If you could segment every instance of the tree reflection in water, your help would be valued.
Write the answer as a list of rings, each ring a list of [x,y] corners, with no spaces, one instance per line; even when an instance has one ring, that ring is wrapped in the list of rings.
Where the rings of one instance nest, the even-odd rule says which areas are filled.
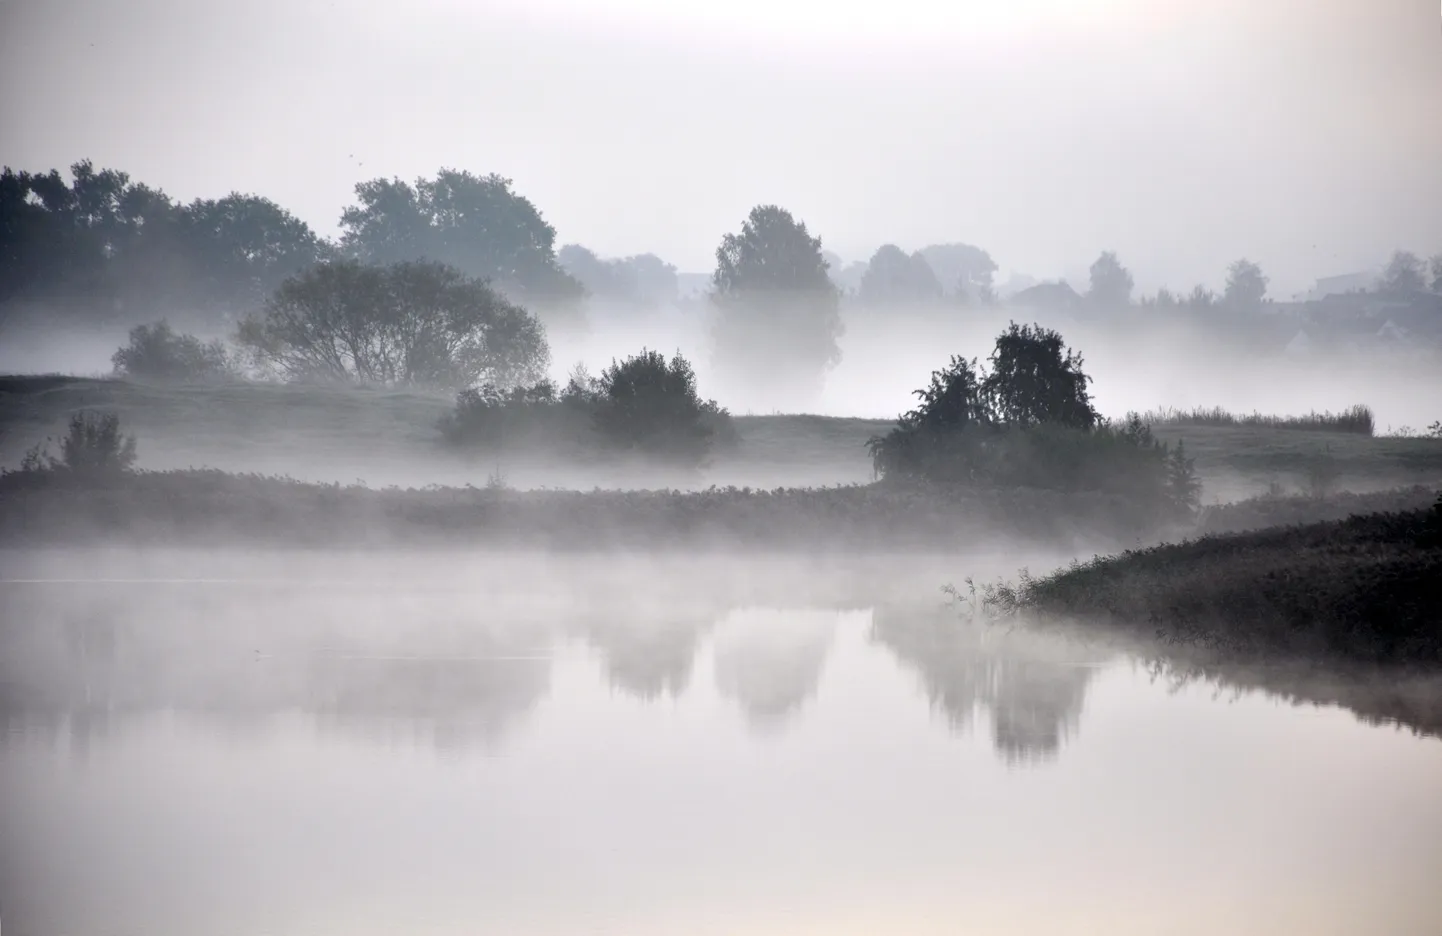
[[[962,620],[952,609],[890,607],[875,609],[871,639],[890,650],[906,667],[918,673],[931,704],[943,713],[954,730],[967,731],[978,711],[989,714],[996,752],[1011,765],[1054,760],[1063,744],[1076,733],[1087,689],[1103,657],[1059,638],[1026,630]]]

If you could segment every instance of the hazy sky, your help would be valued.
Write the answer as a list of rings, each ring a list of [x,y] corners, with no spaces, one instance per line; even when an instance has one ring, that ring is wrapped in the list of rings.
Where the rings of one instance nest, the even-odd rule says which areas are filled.
[[[1442,17],[1437,0],[725,0],[480,0],[204,2],[200,0],[0,0],[0,163],[39,170],[89,157],[185,199],[240,189],[270,196],[329,234],[356,181],[384,174],[410,178],[448,166],[509,176],[557,228],[561,242],[580,241],[607,255],[654,251],[686,270],[709,271],[717,241],[761,201],[788,206],[843,257],[864,259],[877,245],[963,240],[986,247],[1003,267],[1045,276],[1082,273],[1101,248],[1118,249],[1142,287],[1220,284],[1226,263],[1243,254],[1262,263],[1284,296],[1323,276],[1378,264],[1395,247],[1442,252]]]

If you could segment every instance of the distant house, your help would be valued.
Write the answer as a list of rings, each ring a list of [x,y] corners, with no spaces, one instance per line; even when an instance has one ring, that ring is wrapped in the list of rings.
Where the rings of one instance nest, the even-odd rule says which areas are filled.
[[[1082,297],[1066,282],[1039,283],[1011,295],[1008,304],[1040,310],[1068,311],[1078,308],[1082,303]]]
[[[1318,279],[1313,289],[1305,297],[1310,300],[1320,300],[1328,297],[1368,291],[1375,286],[1378,275],[1374,272],[1357,272],[1333,276]]]

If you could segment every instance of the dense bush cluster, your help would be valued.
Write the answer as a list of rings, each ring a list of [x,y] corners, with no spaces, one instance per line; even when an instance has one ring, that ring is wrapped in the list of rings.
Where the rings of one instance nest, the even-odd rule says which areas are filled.
[[[192,335],[175,332],[167,322],[163,320],[153,324],[137,326],[130,331],[128,344],[115,352],[111,359],[116,375],[154,381],[194,383],[226,379],[235,375],[235,369],[224,343],[218,340],[206,342]]]
[[[733,444],[736,436],[728,412],[713,401],[700,398],[693,368],[680,353],[668,360],[661,353],[644,349],[641,353],[613,363],[596,379],[578,367],[563,390],[548,381],[506,390],[489,385],[460,392],[454,411],[442,419],[440,429],[451,445],[496,451],[521,448],[626,454],[697,466],[718,446]]]
[[[57,457],[49,451],[50,439],[27,452],[21,464],[21,473],[62,472],[93,479],[99,476],[121,474],[132,470],[136,457],[136,438],[121,432],[117,414],[80,411],[70,417],[67,434],[59,441],[61,454]]]
[[[954,356],[948,366],[933,373],[929,385],[917,391],[919,406],[901,416],[893,430],[868,442],[876,472],[884,478],[922,479],[941,483],[1107,492],[1189,514],[1199,504],[1200,488],[1193,466],[1180,442],[1174,449],[1153,437],[1148,425],[1135,413],[1119,424],[1100,417],[1091,404],[1082,357],[1065,346],[1058,332],[1013,323],[997,340],[988,371],[974,361]]]

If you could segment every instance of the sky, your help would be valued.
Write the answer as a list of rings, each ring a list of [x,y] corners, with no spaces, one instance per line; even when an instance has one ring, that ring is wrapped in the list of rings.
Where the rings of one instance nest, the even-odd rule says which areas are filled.
[[[865,259],[878,245],[966,241],[988,249],[1004,271],[1080,278],[1101,249],[1116,250],[1143,290],[1222,284],[1227,264],[1243,255],[1264,265],[1277,297],[1307,288],[1316,277],[1375,267],[1400,246],[1424,255],[1442,252],[1442,13],[1436,0],[798,0],[476,0],[258,0],[238,5],[175,0],[0,0],[0,164],[40,171],[88,158],[187,200],[240,190],[268,195],[328,235],[359,181],[379,176],[414,178],[446,166],[508,176],[558,230],[558,243],[580,242],[609,257],[652,251],[687,271],[709,272],[717,244],[758,203],[786,206],[842,258]]]

